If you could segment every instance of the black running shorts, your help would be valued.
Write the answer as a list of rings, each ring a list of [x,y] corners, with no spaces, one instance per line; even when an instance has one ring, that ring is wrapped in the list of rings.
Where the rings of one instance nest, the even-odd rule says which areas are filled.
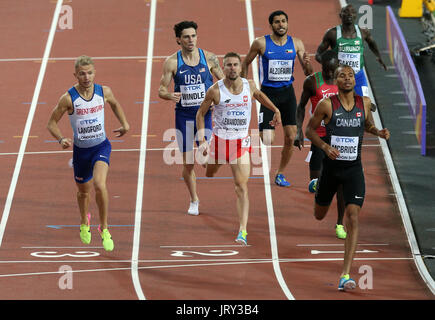
[[[281,114],[282,126],[291,125],[296,125],[296,114],[297,102],[293,86],[292,84],[285,87],[275,88],[262,86],[261,90],[275,105],[279,109]],[[262,131],[265,129],[275,129],[269,123],[273,118],[274,112],[262,105],[261,105],[260,109],[259,122],[259,130]]]
[[[349,166],[334,165],[329,159],[324,159],[323,166],[320,178],[319,177],[316,193],[315,200],[318,205],[325,206],[330,205],[339,185],[343,185],[343,193],[345,205],[354,204],[362,207],[365,195],[365,181],[363,169],[360,162]]]

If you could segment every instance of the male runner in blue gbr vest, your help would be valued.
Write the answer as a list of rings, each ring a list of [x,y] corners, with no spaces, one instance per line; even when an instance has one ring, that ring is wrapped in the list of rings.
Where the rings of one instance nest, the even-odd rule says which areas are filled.
[[[294,80],[293,74],[295,60],[297,56],[306,76],[312,73],[312,68],[309,57],[305,50],[303,42],[299,39],[288,35],[288,17],[286,13],[282,11],[275,11],[270,14],[269,19],[272,34],[263,36],[254,40],[247,55],[242,64],[242,77],[246,78],[248,74],[248,67],[258,54],[260,57],[260,66],[259,71],[260,75],[261,89],[272,102],[277,106],[281,113],[282,122],[284,133],[284,145],[282,150],[280,164],[275,176],[275,184],[285,187],[290,186],[284,175],[284,171],[291,158],[293,151],[293,145],[296,135],[297,130],[296,121],[296,111],[297,105],[296,98],[292,84]],[[269,145],[273,144],[275,136],[274,128],[268,124],[273,117],[273,112],[261,105],[259,117],[259,124],[260,136],[264,144]]]
[[[190,205],[188,210],[188,214],[193,215],[199,215],[199,200],[196,188],[196,176],[194,170],[193,150],[196,133],[196,114],[205,96],[206,91],[213,83],[213,75],[219,80],[224,77],[217,58],[213,53],[197,48],[197,24],[192,21],[182,21],[174,26],[176,40],[181,49],[167,58],[164,64],[159,90],[159,97],[166,100],[170,100],[176,103],[175,114],[176,136],[179,149],[183,154],[183,169],[182,176],[190,194]],[[211,112],[206,115],[206,128],[210,136],[212,128]],[[169,91],[169,86],[172,79],[174,80],[174,91]]]
[[[111,145],[106,136],[104,125],[104,106],[107,101],[122,126],[115,130],[118,138],[128,132],[130,127],[125,116],[122,108],[109,87],[99,85],[94,83],[95,73],[94,63],[89,56],[80,56],[75,63],[75,76],[78,83],[72,87],[62,96],[51,114],[47,127],[50,132],[59,142],[64,150],[72,146],[72,141],[64,136],[59,128],[58,123],[64,114],[68,113],[73,131],[73,162],[75,182],[78,188],[77,199],[81,216],[80,235],[82,242],[88,245],[91,241],[89,206],[91,187],[94,186],[99,213],[100,224],[98,230],[102,238],[103,246],[106,251],[114,250],[114,244],[108,229],[108,193],[106,185],[106,180],[109,168],[109,162],[111,150]]]

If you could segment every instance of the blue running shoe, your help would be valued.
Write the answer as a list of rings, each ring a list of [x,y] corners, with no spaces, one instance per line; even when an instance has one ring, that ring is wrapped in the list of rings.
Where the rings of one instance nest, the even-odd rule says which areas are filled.
[[[315,193],[317,189],[317,185],[318,179],[316,178],[311,180],[308,186],[308,189],[310,193]]]
[[[247,232],[244,230],[243,230],[239,232],[237,238],[234,240],[238,243],[245,245],[247,245]]]
[[[279,186],[286,187],[290,186],[290,183],[286,180],[284,175],[282,174],[277,174],[275,180],[275,184],[277,184]]]
[[[349,275],[345,275],[341,277],[339,283],[338,290],[343,291],[354,289],[356,288],[356,284],[354,280],[349,277]]]

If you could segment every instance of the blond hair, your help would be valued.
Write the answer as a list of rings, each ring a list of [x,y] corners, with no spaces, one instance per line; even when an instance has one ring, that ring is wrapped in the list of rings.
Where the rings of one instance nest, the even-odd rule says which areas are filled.
[[[76,69],[81,66],[90,65],[94,65],[94,63],[91,57],[84,55],[82,55],[78,57],[75,62],[75,69]]]

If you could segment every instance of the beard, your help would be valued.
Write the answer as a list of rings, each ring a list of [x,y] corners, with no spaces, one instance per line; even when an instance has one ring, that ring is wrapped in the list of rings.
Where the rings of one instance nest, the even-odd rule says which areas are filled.
[[[353,91],[353,88],[347,89],[348,88],[339,89],[342,91],[342,92],[346,94]]]
[[[288,29],[284,29],[286,30],[281,34],[278,30],[273,29],[272,31],[274,32],[272,33],[278,37],[281,37],[287,34]]]

